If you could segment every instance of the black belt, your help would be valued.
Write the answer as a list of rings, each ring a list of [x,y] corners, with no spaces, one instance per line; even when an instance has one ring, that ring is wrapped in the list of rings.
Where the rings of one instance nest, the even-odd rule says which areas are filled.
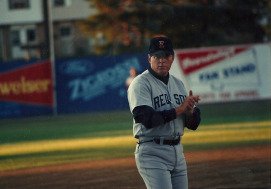
[[[167,145],[173,145],[171,146],[178,145],[180,142],[180,136],[178,139],[170,140],[162,140],[159,138],[157,138],[153,139],[154,142],[158,144]]]
[[[178,139],[168,140],[160,138],[154,138],[153,140],[143,141],[138,142],[138,144],[140,144],[148,142],[153,142],[157,144],[164,145],[173,145],[171,146],[178,145],[180,142],[180,137],[176,138]]]

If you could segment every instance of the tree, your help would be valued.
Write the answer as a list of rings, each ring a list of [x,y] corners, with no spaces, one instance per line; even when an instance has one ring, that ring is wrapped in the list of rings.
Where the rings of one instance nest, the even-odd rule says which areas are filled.
[[[89,33],[95,40],[96,52],[99,54],[107,53],[116,54],[128,52],[140,52],[146,49],[146,39],[148,39],[154,34],[162,32],[161,28],[162,24],[167,22],[173,17],[173,5],[178,2],[175,0],[171,0],[167,1],[159,0],[154,1],[150,0],[88,0],[98,11],[97,15],[92,16],[85,22],[81,28]]]
[[[270,9],[270,2],[267,0],[260,0],[256,1],[252,0],[88,0],[92,6],[94,6],[98,13],[88,19],[81,27],[85,31],[92,36],[95,41],[94,46],[97,54],[116,54],[134,52],[145,52],[149,39],[155,34],[164,34],[173,39],[174,46],[177,48],[182,48],[206,46],[247,43],[262,42],[267,30],[270,29],[270,24],[265,26],[265,31],[258,23],[259,19],[269,14],[268,3]]]

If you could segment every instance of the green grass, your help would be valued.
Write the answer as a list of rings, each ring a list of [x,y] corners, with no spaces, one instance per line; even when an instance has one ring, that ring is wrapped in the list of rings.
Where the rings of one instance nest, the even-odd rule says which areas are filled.
[[[68,138],[85,138],[97,136],[101,137],[106,136],[116,136],[132,134],[132,117],[129,111],[122,111],[118,112],[95,113],[72,115],[66,115],[43,117],[38,117],[19,119],[13,119],[0,120],[0,144],[18,142]],[[229,123],[249,121],[271,120],[270,113],[270,108],[271,106],[269,101],[257,102],[257,105],[249,103],[240,103],[232,105],[225,104],[217,105],[218,104],[210,105],[201,105],[202,115],[202,124],[205,125],[220,123]]]
[[[202,121],[204,124],[227,123],[242,122],[247,121],[247,122],[251,121],[270,120],[271,120],[271,100],[255,100],[253,101],[244,101],[238,102],[224,103],[204,104],[200,104],[199,106],[201,110],[202,114]]]
[[[133,156],[134,147],[136,142],[132,135],[132,118],[130,112],[125,111],[119,112],[95,113],[72,115],[64,115],[45,117],[38,117],[19,119],[10,119],[0,120],[0,171],[63,163],[74,162],[88,160],[106,159]],[[229,148],[235,146],[270,145],[270,130],[271,126],[269,112],[264,111],[260,108],[248,111],[248,115],[242,112],[236,113],[241,110],[238,103],[239,108],[229,107],[221,108],[213,106],[202,106],[202,123],[196,132],[187,130],[183,140],[185,151],[214,149],[221,148]]]
[[[79,138],[84,138],[97,136],[101,137],[110,135],[111,136],[117,136],[125,134],[132,134],[132,119],[131,114],[127,111],[122,112],[95,113],[91,114],[67,115],[63,115],[52,117],[39,117],[10,120],[0,120],[0,144],[18,142],[27,141],[46,140],[50,139]]]

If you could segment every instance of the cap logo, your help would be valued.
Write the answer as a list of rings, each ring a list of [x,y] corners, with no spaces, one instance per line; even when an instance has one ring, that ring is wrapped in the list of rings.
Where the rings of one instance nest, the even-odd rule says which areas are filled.
[[[159,48],[161,49],[165,48],[164,45],[164,41],[159,41]]]

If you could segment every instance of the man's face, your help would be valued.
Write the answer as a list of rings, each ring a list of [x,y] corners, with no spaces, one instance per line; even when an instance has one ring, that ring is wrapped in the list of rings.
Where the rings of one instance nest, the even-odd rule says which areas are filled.
[[[172,64],[174,60],[174,55],[162,56],[149,55],[148,59],[152,69],[154,71],[160,76],[167,76],[171,67]]]

